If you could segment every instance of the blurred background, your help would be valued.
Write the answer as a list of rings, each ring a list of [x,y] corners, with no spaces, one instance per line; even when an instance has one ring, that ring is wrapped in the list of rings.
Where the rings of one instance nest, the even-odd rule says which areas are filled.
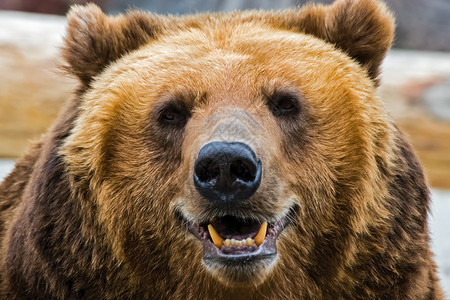
[[[379,93],[388,111],[408,137],[423,164],[432,189],[433,206],[430,218],[433,243],[442,283],[448,297],[450,297],[450,0],[384,0],[396,15],[397,25],[395,43],[383,65],[382,83],[379,89]],[[59,56],[65,29],[65,14],[71,5],[87,3],[79,0],[0,0],[0,181],[13,168],[14,160],[22,155],[32,141],[38,139],[52,122],[63,103],[71,94],[76,84],[74,80],[64,75],[58,68]],[[137,8],[163,14],[181,14],[208,11],[228,11],[236,9],[279,9],[301,5],[307,1],[291,0],[130,0],[97,0],[91,2],[98,4],[106,13],[115,14],[124,12],[129,8]],[[321,0],[313,2],[332,3],[332,0]]]

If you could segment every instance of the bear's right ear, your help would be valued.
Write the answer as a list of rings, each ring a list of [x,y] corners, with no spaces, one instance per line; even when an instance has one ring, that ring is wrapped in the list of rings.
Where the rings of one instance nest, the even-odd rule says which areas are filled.
[[[67,16],[68,22],[67,32],[63,49],[63,58],[68,65],[64,67],[71,73],[78,77],[81,82],[86,86],[90,85],[92,78],[102,72],[107,65],[116,60],[126,53],[136,49],[156,36],[163,26],[164,21],[162,17],[156,15],[133,11],[126,15],[121,15],[114,17],[106,16],[96,4],[89,4],[85,6],[80,6],[76,5],[72,7]]]

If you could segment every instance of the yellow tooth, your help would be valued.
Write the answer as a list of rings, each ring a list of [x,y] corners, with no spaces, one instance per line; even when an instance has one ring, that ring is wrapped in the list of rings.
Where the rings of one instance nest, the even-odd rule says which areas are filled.
[[[226,239],[223,243],[225,247],[227,247],[228,248],[231,244],[231,240],[230,239]]]
[[[248,246],[252,246],[254,244],[254,240],[250,238],[248,238],[247,237],[246,242]]]
[[[219,235],[211,224],[208,225],[208,230],[212,240],[215,246],[219,248],[219,250],[222,246],[224,240]]]
[[[268,225],[266,221],[264,221],[261,226],[258,232],[254,238],[254,240],[257,246],[260,246],[263,242],[266,236],[267,229],[267,225]]]

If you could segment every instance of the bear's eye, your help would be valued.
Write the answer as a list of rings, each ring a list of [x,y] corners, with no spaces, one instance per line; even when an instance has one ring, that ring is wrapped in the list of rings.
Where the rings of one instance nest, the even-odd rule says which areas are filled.
[[[177,118],[181,118],[182,116],[177,112],[169,110],[163,113],[162,118],[165,120],[163,121],[171,122],[176,121]]]
[[[158,115],[158,120],[160,124],[167,126],[184,127],[188,120],[190,116],[190,112],[185,108],[183,104],[179,103],[173,103],[168,103],[160,108]]]
[[[296,95],[285,91],[275,92],[269,99],[268,105],[270,109],[274,116],[278,117],[291,116],[296,115],[299,111],[299,102]]]

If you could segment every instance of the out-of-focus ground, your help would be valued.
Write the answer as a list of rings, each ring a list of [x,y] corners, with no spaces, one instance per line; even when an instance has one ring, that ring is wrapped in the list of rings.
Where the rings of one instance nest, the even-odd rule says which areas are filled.
[[[387,110],[411,142],[424,166],[425,171],[433,189],[433,213],[431,219],[431,228],[433,235],[433,244],[438,262],[443,285],[450,297],[450,192],[444,189],[450,189],[450,53],[402,50],[396,49],[390,52],[383,65],[382,83],[378,92],[385,105]],[[64,17],[13,12],[0,11],[0,158],[8,158],[8,160],[0,160],[0,179],[12,168],[12,160],[22,155],[32,140],[36,140],[50,125],[64,102],[73,92],[77,82],[62,73],[58,67],[59,48],[62,44],[65,25]],[[430,3],[442,3],[434,0]],[[443,29],[450,23],[445,23]],[[411,5],[404,8],[410,9]]]
[[[385,105],[388,112],[393,118],[412,144],[424,166],[428,178],[432,186],[444,189],[450,189],[450,53],[401,50],[396,49],[389,52],[383,64],[382,81],[378,91],[381,98]]]

